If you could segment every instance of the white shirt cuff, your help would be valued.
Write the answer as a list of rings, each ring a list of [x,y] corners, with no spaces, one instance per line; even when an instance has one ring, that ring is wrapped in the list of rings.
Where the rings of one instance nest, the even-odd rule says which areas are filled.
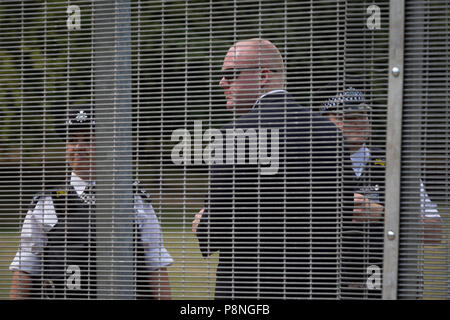
[[[151,271],[155,271],[164,267],[166,267],[172,264],[173,263],[173,259],[172,258],[168,252],[164,247],[159,248],[161,249],[152,250],[148,252],[145,253],[145,257],[147,268]]]

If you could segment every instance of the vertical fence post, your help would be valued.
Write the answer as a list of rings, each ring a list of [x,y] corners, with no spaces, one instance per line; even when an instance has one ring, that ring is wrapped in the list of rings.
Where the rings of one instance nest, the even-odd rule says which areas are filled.
[[[403,86],[404,36],[404,0],[390,0],[390,7],[389,60],[389,81],[387,123],[386,157],[385,198],[385,225],[384,248],[383,281],[383,299],[396,299],[397,295],[399,244],[400,200],[401,156],[402,120]]]
[[[134,297],[134,278],[133,227],[134,221],[132,179],[131,78],[131,28],[130,23],[131,17],[129,0],[103,1],[93,1],[94,37],[94,62],[96,141],[96,217],[97,240],[96,244],[97,266],[97,290],[99,299],[125,299]]]
[[[403,135],[403,152],[407,158],[404,161],[402,176],[403,194],[404,205],[401,210],[404,215],[402,219],[402,252],[406,263],[400,264],[399,273],[402,277],[402,281],[407,285],[407,291],[405,296],[409,299],[422,298],[423,294],[423,242],[418,240],[423,238],[423,224],[418,223],[421,209],[420,182],[423,153],[421,141],[425,131],[423,123],[426,99],[425,97],[426,87],[425,71],[427,67],[425,63],[425,58],[427,47],[425,40],[425,10],[427,6],[425,0],[415,0],[407,3],[408,21],[414,21],[413,31],[406,25],[404,44],[404,49],[408,57],[405,62],[404,86],[408,91],[405,95],[403,120],[405,131]]]

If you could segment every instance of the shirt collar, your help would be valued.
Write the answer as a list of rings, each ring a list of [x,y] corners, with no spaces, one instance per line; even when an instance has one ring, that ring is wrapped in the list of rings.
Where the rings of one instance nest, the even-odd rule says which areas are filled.
[[[363,145],[360,149],[353,153],[350,157],[352,161],[352,166],[354,171],[357,176],[361,176],[364,167],[368,161],[370,157],[370,151],[366,146],[364,143]]]
[[[287,91],[283,89],[275,89],[277,90],[273,90],[269,92],[265,93],[258,98],[252,108],[252,109],[257,105],[258,105],[261,100],[262,99],[266,96],[271,94],[278,93],[287,93]]]
[[[81,195],[89,184],[91,184],[89,182],[82,179],[74,172],[72,170],[70,185],[74,188],[78,195]],[[95,185],[95,181],[93,181],[92,184]]]

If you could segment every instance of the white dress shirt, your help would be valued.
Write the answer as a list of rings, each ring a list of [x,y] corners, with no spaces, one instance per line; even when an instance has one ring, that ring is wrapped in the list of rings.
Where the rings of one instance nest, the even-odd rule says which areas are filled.
[[[39,199],[35,207],[28,211],[23,224],[22,228],[19,248],[9,268],[11,270],[16,270],[35,275],[41,272],[41,262],[43,251],[47,241],[47,233],[56,225],[58,221],[54,206],[52,196],[44,196]],[[144,201],[140,195],[134,194],[134,208],[137,214],[137,223],[140,234],[145,255],[145,259],[146,265],[149,271],[154,271],[167,266],[174,262],[164,246],[159,222],[151,205],[148,201]],[[79,196],[83,193],[88,183],[72,172],[70,184]]]
[[[431,201],[425,189],[422,179],[419,178],[420,188],[420,200],[421,214],[428,218],[439,218],[440,216],[437,209],[437,205]],[[360,149],[355,152],[350,156],[352,161],[352,167],[356,176],[360,177],[363,171],[365,166],[370,158],[370,149],[364,144]]]

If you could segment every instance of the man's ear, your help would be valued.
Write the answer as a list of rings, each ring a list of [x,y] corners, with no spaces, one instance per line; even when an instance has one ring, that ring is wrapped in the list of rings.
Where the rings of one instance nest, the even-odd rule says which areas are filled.
[[[262,69],[260,74],[261,76],[261,86],[263,87],[269,82],[270,78],[270,72],[272,72],[268,69],[264,68],[265,69]]]

